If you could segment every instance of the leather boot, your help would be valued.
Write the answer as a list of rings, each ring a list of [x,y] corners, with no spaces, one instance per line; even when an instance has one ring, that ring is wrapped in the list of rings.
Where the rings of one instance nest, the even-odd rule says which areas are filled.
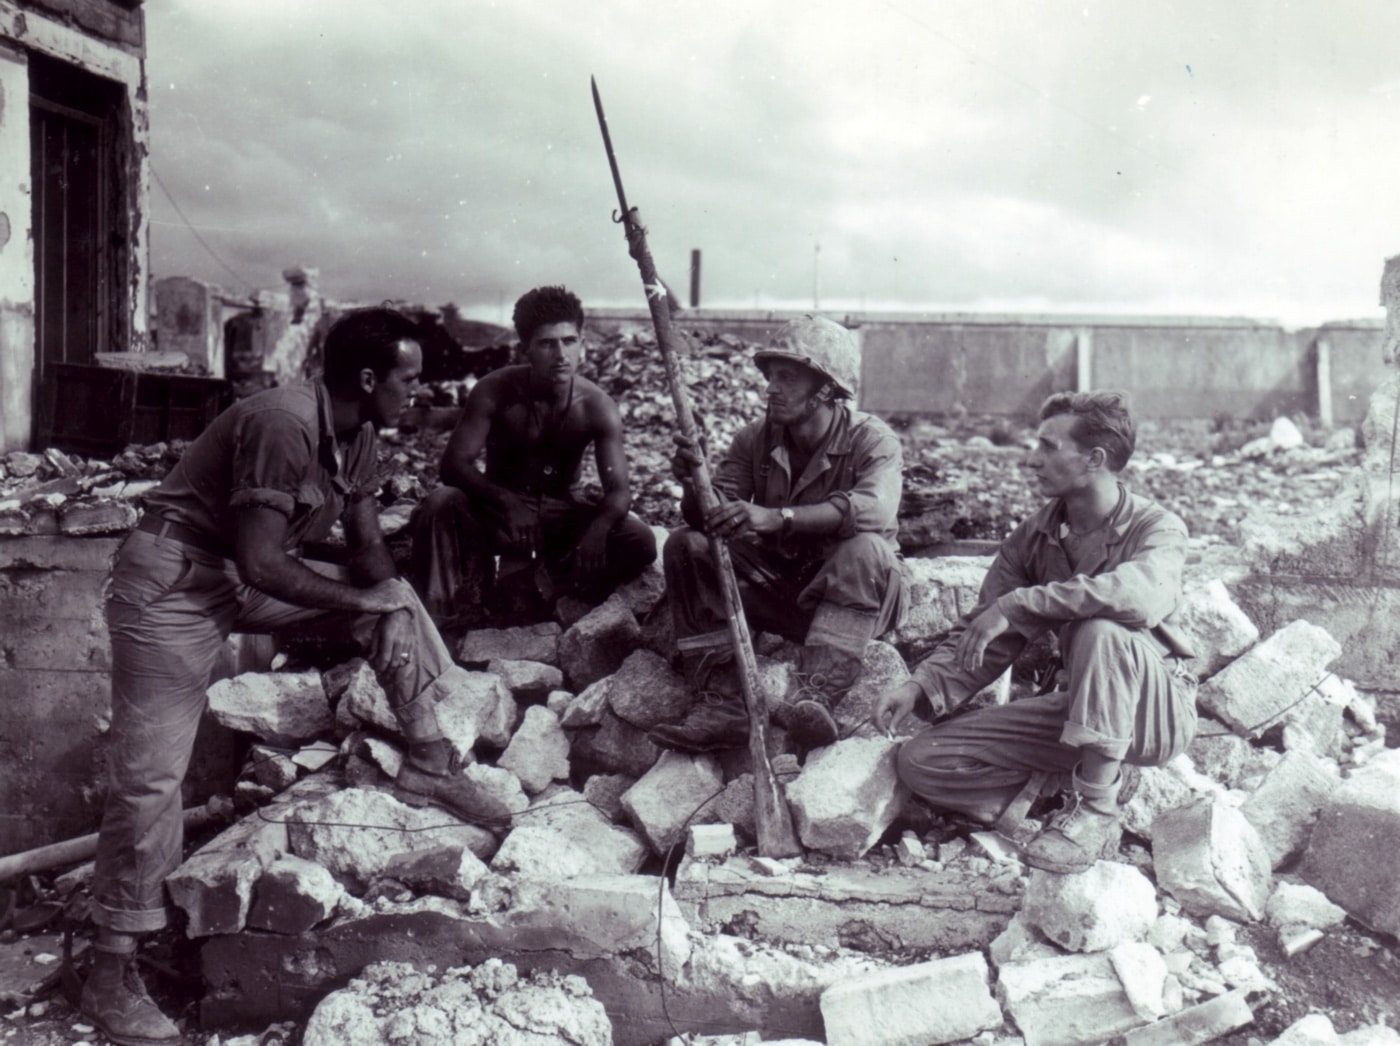
[[[1123,777],[1122,772],[1111,785],[1092,785],[1082,780],[1076,771],[1072,777],[1072,788],[1063,793],[1064,806],[1053,815],[1042,830],[1025,848],[1022,855],[1031,867],[1061,874],[1071,874],[1086,871],[1099,860],[1110,857],[1117,852],[1122,835],[1118,796]]]
[[[709,651],[697,657],[686,657],[682,672],[698,697],[682,722],[660,724],[648,732],[649,739],[658,746],[689,753],[704,753],[743,747],[749,738],[749,719],[737,670],[728,652]]]
[[[148,993],[136,967],[134,953],[121,954],[96,951],[92,970],[84,985],[80,999],[80,1012],[117,1046],[164,1046],[184,1042],[178,1026],[164,1015]]]
[[[794,686],[784,703],[774,710],[773,719],[788,732],[795,745],[803,752],[835,743],[840,733],[833,712],[859,676],[863,664],[860,659],[828,647],[804,646],[799,656],[799,663]]]
[[[394,782],[394,794],[404,803],[418,807],[429,805],[437,806],[468,822],[481,824],[486,827],[508,827],[513,813],[500,799],[467,774],[464,766],[454,755],[447,771],[434,772],[416,765],[409,759],[405,759]]]

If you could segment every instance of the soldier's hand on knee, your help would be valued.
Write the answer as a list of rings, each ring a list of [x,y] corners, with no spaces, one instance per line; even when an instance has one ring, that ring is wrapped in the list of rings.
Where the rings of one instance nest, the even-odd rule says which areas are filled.
[[[397,610],[410,608],[416,602],[416,597],[410,584],[401,578],[388,578],[360,591],[358,610],[363,613],[376,614],[390,614]]]
[[[372,633],[367,657],[372,668],[380,675],[393,675],[411,666],[414,648],[414,627],[412,615],[405,609],[381,616]]]

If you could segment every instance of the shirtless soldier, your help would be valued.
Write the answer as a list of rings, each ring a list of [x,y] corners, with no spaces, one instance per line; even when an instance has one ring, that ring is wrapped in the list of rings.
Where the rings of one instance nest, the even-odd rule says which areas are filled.
[[[428,610],[445,630],[473,623],[466,601],[476,596],[464,579],[474,574],[489,582],[494,555],[501,555],[495,603],[510,604],[502,588],[533,590],[546,599],[569,593],[595,603],[655,560],[656,544],[650,528],[629,512],[630,492],[620,416],[614,401],[593,382],[576,374],[583,352],[583,309],[578,297],[559,286],[532,289],[516,302],[513,320],[526,362],[497,369],[475,384],[444,452],[440,468],[442,484],[423,501],[414,520],[413,576]],[[583,456],[591,442],[604,495],[596,505],[582,498],[578,489]],[[476,464],[484,451],[485,470]]]

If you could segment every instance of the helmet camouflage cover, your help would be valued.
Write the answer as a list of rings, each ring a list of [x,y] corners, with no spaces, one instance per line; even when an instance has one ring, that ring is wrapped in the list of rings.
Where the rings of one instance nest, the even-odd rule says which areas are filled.
[[[754,363],[767,374],[766,362],[776,359],[785,359],[800,363],[817,372],[831,383],[839,397],[855,398],[859,384],[859,353],[854,335],[846,328],[826,318],[807,314],[786,324],[774,334],[767,348],[754,352]]]

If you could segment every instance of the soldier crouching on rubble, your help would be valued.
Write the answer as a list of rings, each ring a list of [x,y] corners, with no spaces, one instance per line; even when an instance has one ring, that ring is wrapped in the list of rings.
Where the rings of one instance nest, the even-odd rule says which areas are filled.
[[[897,513],[902,491],[902,447],[885,422],[849,407],[858,385],[858,350],[851,332],[826,318],[808,316],[787,323],[754,359],[767,380],[767,416],[741,429],[720,464],[712,482],[720,503],[703,520],[689,476],[697,452],[682,439],[672,467],[685,484],[681,510],[689,525],[671,533],[663,552],[667,592],[685,679],[701,698],[683,721],[656,726],[648,735],[658,746],[699,753],[744,745],[749,723],[707,534],[727,541],[745,614],[752,628],[772,631],[802,644],[795,688],[773,714],[801,751],[832,743],[839,736],[833,710],[858,677],[867,642],[898,623],[903,610],[904,570],[897,543]]]
[[[1025,848],[1024,857],[1034,867],[1061,873],[1080,872],[1116,850],[1121,836],[1119,797],[1125,764],[1157,767],[1187,747],[1196,727],[1195,680],[1188,670],[1192,650],[1176,619],[1188,533],[1180,518],[1128,490],[1118,479],[1135,447],[1135,423],[1124,396],[1109,391],[1053,395],[1042,405],[1036,443],[1026,462],[1042,494],[1051,499],[1004,540],[981,588],[979,604],[914,671],[912,680],[879,696],[874,711],[875,726],[891,732],[923,700],[930,704],[934,724],[902,744],[897,763],[899,778],[930,804],[1012,832],[1037,797],[1063,791],[1063,805]],[[1063,666],[1063,689],[954,716],[961,703],[1006,671],[1029,640],[1056,629]]]
[[[551,598],[570,592],[594,604],[656,560],[656,541],[650,528],[629,511],[631,498],[621,419],[615,403],[601,387],[576,373],[583,354],[584,313],[580,300],[562,287],[541,287],[524,294],[515,305],[513,320],[526,363],[493,370],[473,387],[443,454],[440,469],[442,484],[422,502],[414,518],[413,576],[428,609],[445,630],[473,624],[471,604],[488,584],[497,554],[502,558],[491,600],[505,617],[547,617]],[[581,498],[578,490],[583,456],[591,442],[603,494],[597,504]],[[485,452],[484,472],[476,463]]]
[[[181,1033],[148,996],[133,962],[139,936],[166,925],[164,879],[182,860],[181,782],[190,760],[212,670],[224,641],[232,631],[271,632],[314,622],[339,622],[360,641],[395,710],[410,751],[395,785],[403,799],[417,804],[433,800],[464,814],[482,813],[475,791],[438,727],[434,707],[459,669],[408,583],[398,577],[378,526],[376,430],[396,424],[413,391],[422,365],[417,326],[393,310],[375,308],[350,312],[327,333],[323,379],[264,391],[240,401],[221,414],[187,450],[169,476],[147,496],[146,512],[115,558],[106,610],[112,645],[112,712],[108,791],[93,880],[93,919],[98,928],[92,969],[81,994],[81,1009],[114,1043],[178,1043]],[[348,569],[304,562],[297,555],[298,545],[324,538],[339,517],[344,523],[350,557]]]

